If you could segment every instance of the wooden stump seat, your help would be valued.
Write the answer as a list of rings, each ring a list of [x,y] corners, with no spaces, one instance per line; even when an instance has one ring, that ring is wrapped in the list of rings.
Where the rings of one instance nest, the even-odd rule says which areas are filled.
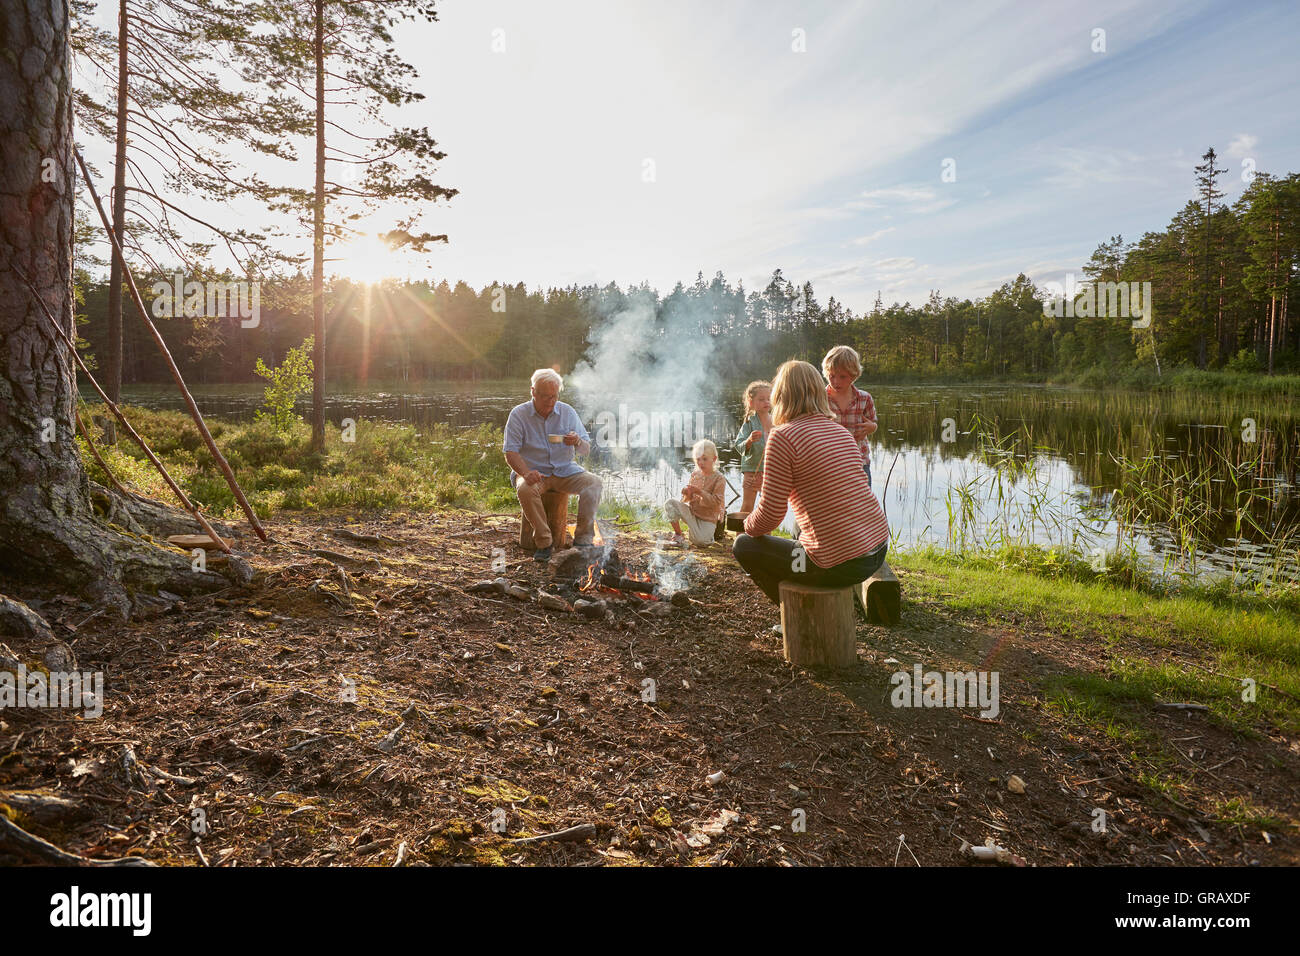
[[[872,576],[857,586],[857,595],[863,607],[869,623],[895,626],[899,624],[901,615],[901,587],[900,582],[885,561]]]
[[[792,663],[808,667],[847,668],[856,664],[856,616],[853,587],[833,588],[812,587],[784,580],[779,586],[784,657]]]
[[[559,491],[543,492],[542,499],[547,516],[552,539],[552,546],[557,550],[568,547],[571,540],[567,534],[567,527],[569,495]],[[526,515],[521,508],[521,526],[519,543],[522,548],[528,551],[534,551],[537,547],[534,541],[533,529]]]

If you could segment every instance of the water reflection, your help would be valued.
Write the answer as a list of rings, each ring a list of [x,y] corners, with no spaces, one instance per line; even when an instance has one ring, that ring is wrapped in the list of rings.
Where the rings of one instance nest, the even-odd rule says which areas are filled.
[[[1177,394],[1090,391],[1040,386],[915,386],[874,388],[862,382],[874,394],[880,425],[872,446],[873,482],[900,545],[984,546],[1004,541],[1070,545],[1086,551],[1114,545],[1121,526],[1115,519],[1115,488],[1132,495],[1167,480],[1170,488],[1149,488],[1136,546],[1154,565],[1174,569],[1189,550],[1185,519],[1195,498],[1197,540],[1192,552],[1202,570],[1280,565],[1286,577],[1297,578],[1300,514],[1297,468],[1300,426],[1295,404],[1286,400]],[[603,477],[610,497],[652,506],[678,494],[691,469],[690,441],[710,436],[720,449],[720,467],[730,484],[731,508],[737,507],[741,482],[736,452],[729,446],[741,413],[738,401],[714,400],[701,409],[657,409],[628,395],[617,400],[646,412],[683,413],[692,421],[703,420],[707,435],[685,435],[677,448],[596,448],[589,466]],[[479,382],[332,391],[325,412],[335,425],[347,418],[410,422],[421,428],[439,422],[468,427],[486,422],[502,426],[511,408],[527,397],[527,382]],[[196,388],[193,393],[205,414],[238,420],[250,419],[261,401],[260,385]],[[149,407],[183,407],[171,388],[125,388],[124,400]],[[578,407],[594,434],[599,410],[587,397],[566,388],[563,398]],[[722,393],[739,397],[739,385]],[[1161,514],[1160,500],[1175,510]]]

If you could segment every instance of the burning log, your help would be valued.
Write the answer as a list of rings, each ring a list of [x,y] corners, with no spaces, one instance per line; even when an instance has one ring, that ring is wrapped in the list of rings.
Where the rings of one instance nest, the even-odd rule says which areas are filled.
[[[648,578],[631,577],[624,575],[611,574],[606,572],[601,574],[601,583],[605,586],[618,590],[632,592],[645,595],[652,595],[656,589],[656,583]]]

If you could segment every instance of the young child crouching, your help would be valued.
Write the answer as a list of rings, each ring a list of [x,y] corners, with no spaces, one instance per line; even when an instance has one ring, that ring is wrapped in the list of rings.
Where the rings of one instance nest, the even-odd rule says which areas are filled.
[[[715,470],[718,458],[717,446],[709,439],[702,439],[693,446],[692,456],[697,466],[683,490],[681,499],[669,499],[664,504],[664,510],[672,525],[675,535],[671,545],[684,548],[687,543],[682,533],[681,523],[686,523],[692,544],[702,547],[712,545],[717,524],[724,519],[725,481],[723,475]]]

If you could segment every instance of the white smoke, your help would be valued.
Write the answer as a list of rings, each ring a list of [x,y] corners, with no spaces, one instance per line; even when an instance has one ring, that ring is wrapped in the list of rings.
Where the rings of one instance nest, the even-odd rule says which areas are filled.
[[[602,413],[658,415],[695,424],[701,415],[706,426],[700,437],[724,438],[731,423],[721,406],[721,386],[714,369],[715,338],[710,334],[708,310],[689,299],[658,310],[651,295],[636,291],[629,296],[625,307],[606,316],[593,328],[587,357],[577,365],[566,381],[576,390],[575,402],[585,419]]]

